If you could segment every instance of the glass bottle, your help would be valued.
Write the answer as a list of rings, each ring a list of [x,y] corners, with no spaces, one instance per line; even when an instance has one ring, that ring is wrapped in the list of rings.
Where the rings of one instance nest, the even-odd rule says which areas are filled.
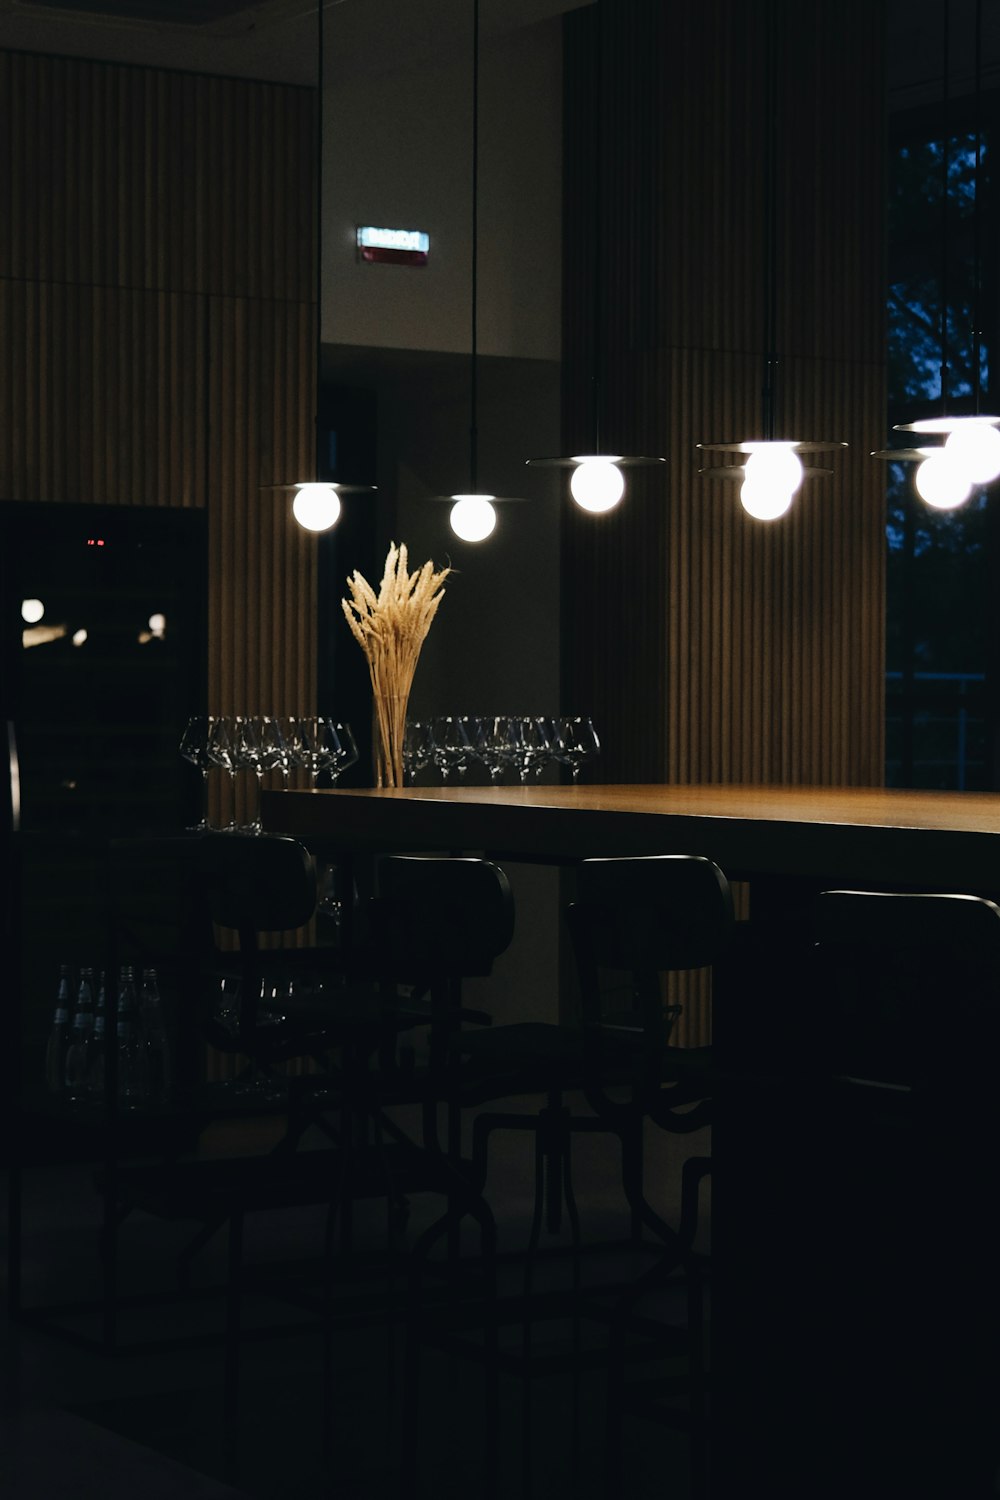
[[[107,1024],[106,984],[105,973],[102,969],[99,974],[88,1080],[88,1091],[95,1099],[100,1099],[104,1096],[105,1082],[105,1068]]]
[[[81,968],[71,1032],[66,1052],[64,1074],[67,1093],[74,1101],[82,1098],[87,1090],[92,1055],[94,1024],[94,978],[92,968]]]
[[[139,1022],[134,973],[132,965],[122,965],[119,978],[117,1033],[117,1089],[119,1101],[126,1107],[135,1107],[145,1099],[144,1057],[139,1038],[138,1026]]]
[[[139,1006],[141,1047],[143,1051],[148,1098],[154,1102],[161,1102],[169,1096],[171,1085],[171,1064],[169,1044],[156,969],[143,969]]]
[[[70,1033],[71,977],[70,965],[61,965],[59,972],[59,982],[53,1019],[46,1046],[45,1065],[45,1079],[48,1093],[61,1094],[65,1086],[65,1065]]]

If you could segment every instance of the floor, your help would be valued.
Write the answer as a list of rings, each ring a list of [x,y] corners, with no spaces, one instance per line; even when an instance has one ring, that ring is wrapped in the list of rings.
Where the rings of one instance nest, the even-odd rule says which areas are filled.
[[[202,1338],[200,1346],[104,1355],[32,1326],[7,1326],[3,1358],[5,1401],[0,1426],[0,1493],[8,1500],[141,1496],[146,1500],[270,1500],[279,1496],[372,1500],[399,1494],[473,1497],[483,1493],[483,1380],[478,1363],[429,1349],[421,1355],[419,1436],[412,1452],[399,1451],[404,1329],[380,1313],[335,1331],[332,1383],[324,1387],[324,1341],[314,1316],[274,1296],[249,1299],[241,1366],[240,1424],[236,1468],[227,1460],[221,1421],[222,1347],[203,1338],[222,1326],[217,1297],[169,1302],[122,1315],[125,1339]],[[596,1316],[585,1321],[585,1347],[595,1355],[592,1369],[536,1375],[527,1387],[514,1373],[501,1376],[497,1476],[499,1497],[602,1497],[606,1377],[598,1356],[606,1345],[606,1325]],[[100,1204],[88,1166],[52,1165],[31,1170],[25,1181],[24,1299],[28,1306],[90,1298],[98,1285],[97,1238]],[[625,1283],[651,1261],[621,1247],[628,1226],[617,1184],[617,1146],[604,1138],[586,1135],[574,1144],[574,1174],[585,1241],[584,1279],[596,1310],[612,1300],[599,1289]],[[525,1139],[496,1137],[487,1194],[499,1221],[502,1291],[516,1292],[530,1220],[531,1161]],[[658,1425],[628,1417],[623,1471],[614,1493],[685,1500],[689,1493],[687,1438]],[[248,1223],[246,1257],[253,1267],[292,1267],[291,1284],[309,1295],[307,1274],[323,1244],[324,1215],[316,1208],[256,1214]],[[135,1214],[119,1232],[124,1290],[131,1294],[173,1289],[176,1252],[190,1239],[193,1226]],[[680,1153],[706,1154],[704,1133],[668,1141],[650,1136],[647,1170],[654,1204],[669,1217],[676,1214]],[[274,1126],[264,1118],[202,1144],[206,1153],[259,1149]],[[360,1265],[384,1242],[385,1210],[375,1203],[362,1207],[356,1229]],[[560,1289],[570,1285],[565,1227],[541,1263],[537,1285]],[[205,1290],[221,1281],[224,1249],[221,1235],[196,1259],[194,1286]],[[406,1231],[411,1241],[437,1213],[436,1199],[414,1198]],[[336,1305],[343,1310],[362,1308],[370,1282],[343,1280]],[[568,1324],[538,1324],[535,1349],[563,1342]],[[678,1288],[657,1311],[677,1321],[684,1297]],[[88,1312],[63,1322],[77,1332],[97,1331]]]

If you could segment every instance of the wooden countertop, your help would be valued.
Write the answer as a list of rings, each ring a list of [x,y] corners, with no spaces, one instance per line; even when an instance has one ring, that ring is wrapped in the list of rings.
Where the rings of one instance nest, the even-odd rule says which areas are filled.
[[[1000,890],[1000,795],[860,788],[694,785],[582,785],[576,786],[452,787],[274,792],[264,794],[264,826],[345,849],[483,849],[535,859],[573,860],[592,855],[692,852],[710,855],[733,877],[769,875],[886,883],[995,893]]]

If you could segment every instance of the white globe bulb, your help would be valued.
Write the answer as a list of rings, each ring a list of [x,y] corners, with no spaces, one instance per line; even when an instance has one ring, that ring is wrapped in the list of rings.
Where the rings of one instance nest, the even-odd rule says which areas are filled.
[[[790,507],[794,491],[786,488],[782,489],[770,483],[760,484],[747,477],[740,488],[740,500],[745,511],[756,520],[767,521],[776,519],[786,513]]]
[[[453,531],[461,539],[468,542],[479,542],[490,536],[495,528],[497,516],[493,503],[495,496],[475,494],[465,494],[450,497],[455,502],[450,513],[450,523]]]
[[[600,513],[614,508],[620,501],[624,493],[624,478],[621,472],[610,459],[595,457],[579,461],[570,478],[570,490],[573,498],[580,507],[592,513]]]
[[[778,442],[767,442],[754,447],[751,451],[745,466],[745,479],[755,487],[772,488],[778,492],[788,492],[789,501],[801,484],[803,477],[803,466],[798,455],[790,444]]]
[[[923,460],[916,469],[915,486],[919,495],[934,509],[951,510],[962,504],[970,496],[972,483],[967,473],[943,450]]]
[[[26,624],[32,625],[40,622],[44,615],[45,611],[43,602],[36,598],[22,600],[21,617]]]
[[[305,529],[316,532],[328,530],[338,521],[341,511],[341,503],[335,487],[331,483],[313,482],[299,485],[291,509],[297,522]]]
[[[994,425],[972,419],[956,427],[945,440],[944,449],[960,466],[973,484],[986,484],[1000,476],[1000,433]]]

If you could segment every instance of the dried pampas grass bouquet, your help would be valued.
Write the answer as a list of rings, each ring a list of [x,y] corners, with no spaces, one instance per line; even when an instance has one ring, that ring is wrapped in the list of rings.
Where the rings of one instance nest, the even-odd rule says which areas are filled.
[[[378,594],[357,570],[346,580],[350,598],[341,599],[344,615],[367,660],[373,693],[375,777],[377,786],[401,786],[403,782],[402,756],[408,700],[420,651],[444,593],[442,585],[452,569],[435,570],[430,560],[412,575],[408,570],[407,547],[391,542]]]

